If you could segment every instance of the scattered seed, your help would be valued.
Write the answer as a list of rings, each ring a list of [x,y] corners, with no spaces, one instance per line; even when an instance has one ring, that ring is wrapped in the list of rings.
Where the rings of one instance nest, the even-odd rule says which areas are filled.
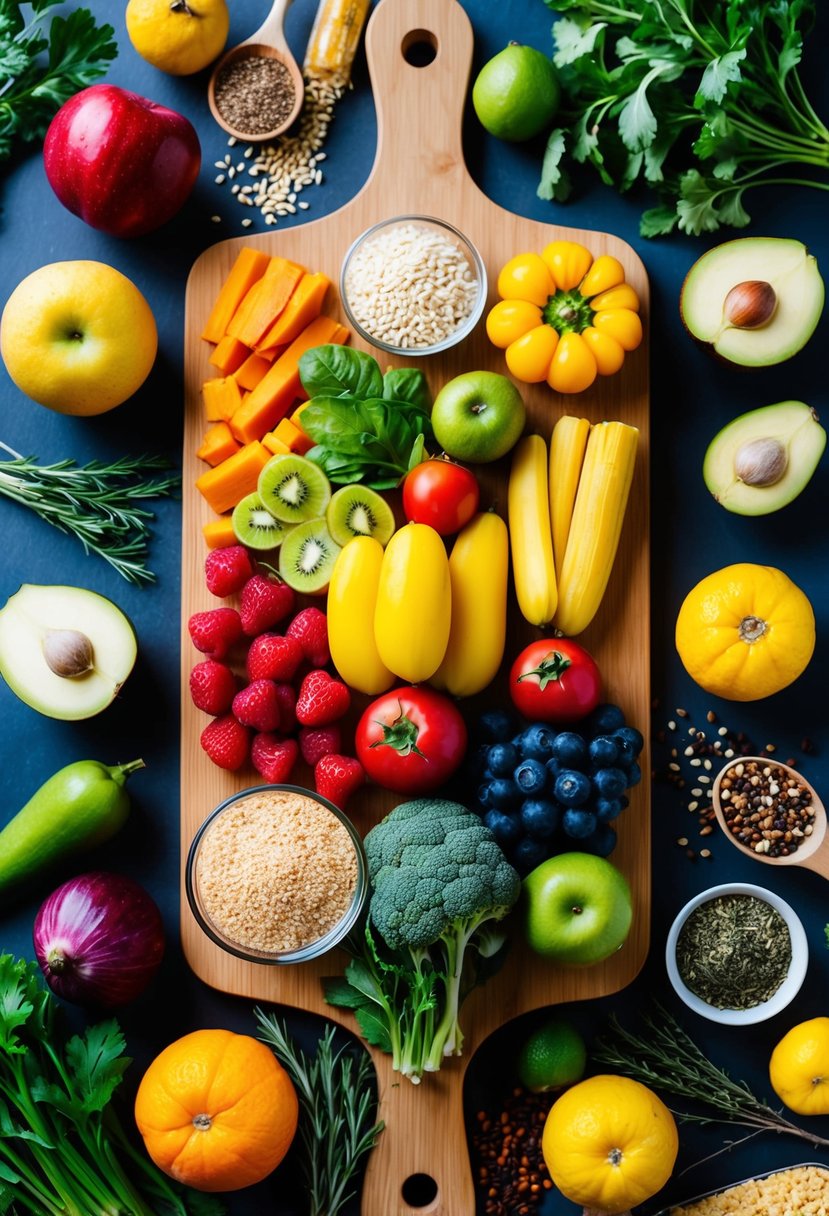
[[[213,215],[210,217],[212,222],[217,224],[222,222],[221,221],[221,216],[217,215]]]
[[[251,218],[246,218],[241,221],[241,226],[246,228],[251,226],[253,222]]]
[[[710,859],[712,856],[711,850],[707,848],[700,849],[699,857],[706,859]]]
[[[717,716],[713,710],[709,710],[706,715],[706,719],[709,723],[713,723],[717,720]]]

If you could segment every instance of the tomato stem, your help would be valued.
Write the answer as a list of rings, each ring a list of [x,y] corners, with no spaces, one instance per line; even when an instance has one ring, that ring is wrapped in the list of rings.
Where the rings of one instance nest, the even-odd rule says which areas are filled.
[[[419,756],[428,762],[428,758],[417,746],[419,727],[403,712],[402,705],[398,702],[399,713],[390,726],[379,720],[375,720],[376,725],[380,726],[383,732],[383,738],[377,740],[369,746],[373,749],[382,746],[389,746],[403,757],[414,754]]]
[[[539,676],[539,689],[543,692],[551,681],[558,681],[567,669],[572,665],[571,660],[558,651],[552,651],[542,660],[538,667],[524,673],[518,677],[518,683],[533,676]]]

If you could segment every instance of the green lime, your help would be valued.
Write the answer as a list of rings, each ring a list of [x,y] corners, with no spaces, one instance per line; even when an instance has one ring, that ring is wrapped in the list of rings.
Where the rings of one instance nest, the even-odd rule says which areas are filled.
[[[483,66],[473,86],[472,98],[475,111],[484,128],[497,138],[513,141],[527,140],[543,131],[550,123],[558,108],[561,90],[554,65],[546,55],[531,47],[511,43]]]
[[[522,1085],[531,1091],[538,1092],[562,1089],[580,1080],[584,1073],[587,1056],[586,1046],[580,1033],[565,1019],[556,1017],[546,1022],[530,1035],[519,1053],[517,1071]]]

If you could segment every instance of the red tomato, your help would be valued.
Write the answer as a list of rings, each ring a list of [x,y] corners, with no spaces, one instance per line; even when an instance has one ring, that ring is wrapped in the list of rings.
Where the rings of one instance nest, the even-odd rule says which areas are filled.
[[[407,476],[403,485],[403,510],[408,521],[429,525],[442,536],[454,534],[467,524],[479,507],[479,487],[475,475],[468,469],[447,459],[430,459],[416,466]]]
[[[357,757],[371,779],[387,789],[409,794],[420,794],[435,790],[452,776],[464,758],[467,742],[467,731],[463,718],[453,702],[441,694],[427,688],[409,686],[392,690],[378,698],[367,707],[358,724],[355,737]]]
[[[516,659],[510,672],[509,689],[512,700],[519,712],[531,721],[566,723],[578,721],[591,712],[601,701],[602,683],[600,671],[592,656],[580,645],[566,638],[542,639],[527,646]]]

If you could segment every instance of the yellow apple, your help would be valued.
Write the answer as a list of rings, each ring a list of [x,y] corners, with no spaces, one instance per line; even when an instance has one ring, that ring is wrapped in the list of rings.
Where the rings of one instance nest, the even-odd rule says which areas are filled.
[[[67,261],[45,265],[25,278],[9,297],[0,320],[0,352],[13,382],[29,397],[47,407],[64,414],[87,416],[103,413],[121,404],[141,386],[153,366],[157,349],[157,331],[153,314],[143,295],[127,277],[106,264],[93,261]]]

